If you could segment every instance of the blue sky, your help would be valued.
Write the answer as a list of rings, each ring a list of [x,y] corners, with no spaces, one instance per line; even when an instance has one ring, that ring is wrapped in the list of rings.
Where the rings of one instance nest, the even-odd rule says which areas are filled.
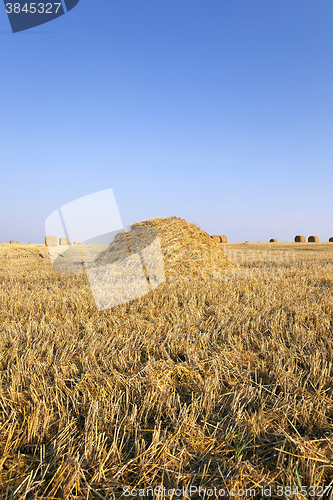
[[[3,243],[13,239],[23,242],[44,242],[44,221],[55,209],[80,197],[108,188],[113,189],[124,225],[144,219],[177,215],[197,224],[211,234],[227,234],[229,241],[266,241],[273,237],[281,241],[291,241],[296,234],[316,234],[324,241],[333,235],[333,167],[333,4],[327,0],[278,0],[106,0],[94,1],[82,0],[71,12],[52,22],[22,33],[11,34],[5,8],[0,6],[0,117],[0,180],[0,239]]]

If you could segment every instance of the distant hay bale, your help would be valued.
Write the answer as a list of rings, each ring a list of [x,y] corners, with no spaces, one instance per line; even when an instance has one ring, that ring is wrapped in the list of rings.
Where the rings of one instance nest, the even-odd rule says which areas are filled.
[[[68,244],[71,245],[72,245],[72,241],[69,241]]]
[[[223,243],[227,243],[227,239],[226,235],[220,235],[220,242]]]
[[[59,238],[59,245],[68,245],[68,241],[67,238]]]
[[[305,236],[300,235],[296,235],[294,241],[297,242],[306,242],[306,240]]]
[[[319,237],[317,236],[312,236],[314,235],[308,237],[308,242],[312,242],[314,243],[319,242]]]
[[[329,240],[329,242],[333,242],[333,237],[330,237]]]
[[[79,241],[74,241],[74,245],[79,245]]]
[[[16,241],[16,244],[19,244],[19,241]]]
[[[212,235],[211,238],[218,243],[221,243],[221,239],[220,236],[216,235]]]
[[[10,244],[14,244],[14,240],[10,240]]]
[[[45,245],[49,247],[59,246],[58,245],[58,244],[56,236],[46,236],[45,239]]]
[[[277,241],[277,240],[272,238],[272,240],[271,238],[269,242],[274,243],[278,242]]]
[[[131,249],[136,248],[145,247],[158,235],[163,257],[165,272],[166,277],[176,278],[189,276],[196,277],[218,277],[225,269],[236,267],[236,264],[230,260],[220,247],[220,240],[211,237],[196,225],[188,222],[182,218],[174,217],[168,218],[158,218],[144,221],[133,224],[131,230],[127,234],[130,244]],[[109,246],[98,258],[98,264],[109,264],[112,260],[117,252],[118,246],[120,254],[124,233],[120,233]],[[151,233],[139,230],[145,227],[155,230]]]

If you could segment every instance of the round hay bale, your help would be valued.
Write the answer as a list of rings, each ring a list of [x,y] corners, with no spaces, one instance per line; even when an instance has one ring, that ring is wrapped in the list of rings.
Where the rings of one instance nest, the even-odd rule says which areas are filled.
[[[312,236],[314,235],[308,237],[308,242],[312,242],[314,243],[319,242],[319,237],[317,236]]]
[[[330,237],[329,240],[329,242],[333,242],[333,237]]]
[[[10,244],[14,244],[14,240],[10,240]]]
[[[278,241],[275,239],[270,239],[271,240],[268,242],[274,243],[272,242],[276,243]]]
[[[221,243],[221,239],[220,236],[216,235],[212,235],[211,238],[218,243]]]
[[[294,241],[297,242],[306,242],[306,240],[305,236],[301,235],[296,235]]]
[[[225,235],[221,235],[220,238],[221,243],[227,243],[227,237]]]

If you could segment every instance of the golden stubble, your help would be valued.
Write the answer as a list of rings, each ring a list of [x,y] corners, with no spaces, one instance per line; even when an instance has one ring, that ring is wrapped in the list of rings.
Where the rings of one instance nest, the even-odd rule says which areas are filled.
[[[125,486],[141,489],[160,485],[170,488],[194,486],[244,489],[294,484],[295,488],[328,485],[332,482],[333,422],[332,368],[333,280],[332,245],[318,243],[231,244],[219,246],[239,267],[226,268],[218,275],[169,274],[165,283],[144,297],[112,309],[97,311],[86,275],[61,274],[53,271],[44,245],[0,245],[0,499],[102,499],[120,498]]]

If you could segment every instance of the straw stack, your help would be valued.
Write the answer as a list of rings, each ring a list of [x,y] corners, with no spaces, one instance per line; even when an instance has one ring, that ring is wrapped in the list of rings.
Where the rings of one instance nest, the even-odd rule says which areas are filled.
[[[154,228],[158,234],[164,259],[165,271],[166,276],[192,275],[193,276],[209,276],[222,271],[227,268],[236,266],[225,254],[220,247],[220,237],[215,238],[211,237],[198,226],[183,219],[174,216],[169,218],[158,218],[137,223],[133,226],[148,226]]]
[[[177,217],[159,218],[144,221],[133,224],[130,233],[119,233],[106,251],[101,254],[95,262],[99,265],[105,265],[114,262],[118,255],[126,255],[128,242],[132,252],[140,251],[153,243],[158,235],[164,262],[164,270],[167,277],[179,278],[183,276],[204,277],[221,275],[224,269],[236,267],[236,264],[229,259],[222,250],[218,241],[210,236],[196,225]],[[152,228],[152,231],[139,231],[140,228]]]
[[[59,238],[59,245],[68,245],[68,241],[67,238]]]

